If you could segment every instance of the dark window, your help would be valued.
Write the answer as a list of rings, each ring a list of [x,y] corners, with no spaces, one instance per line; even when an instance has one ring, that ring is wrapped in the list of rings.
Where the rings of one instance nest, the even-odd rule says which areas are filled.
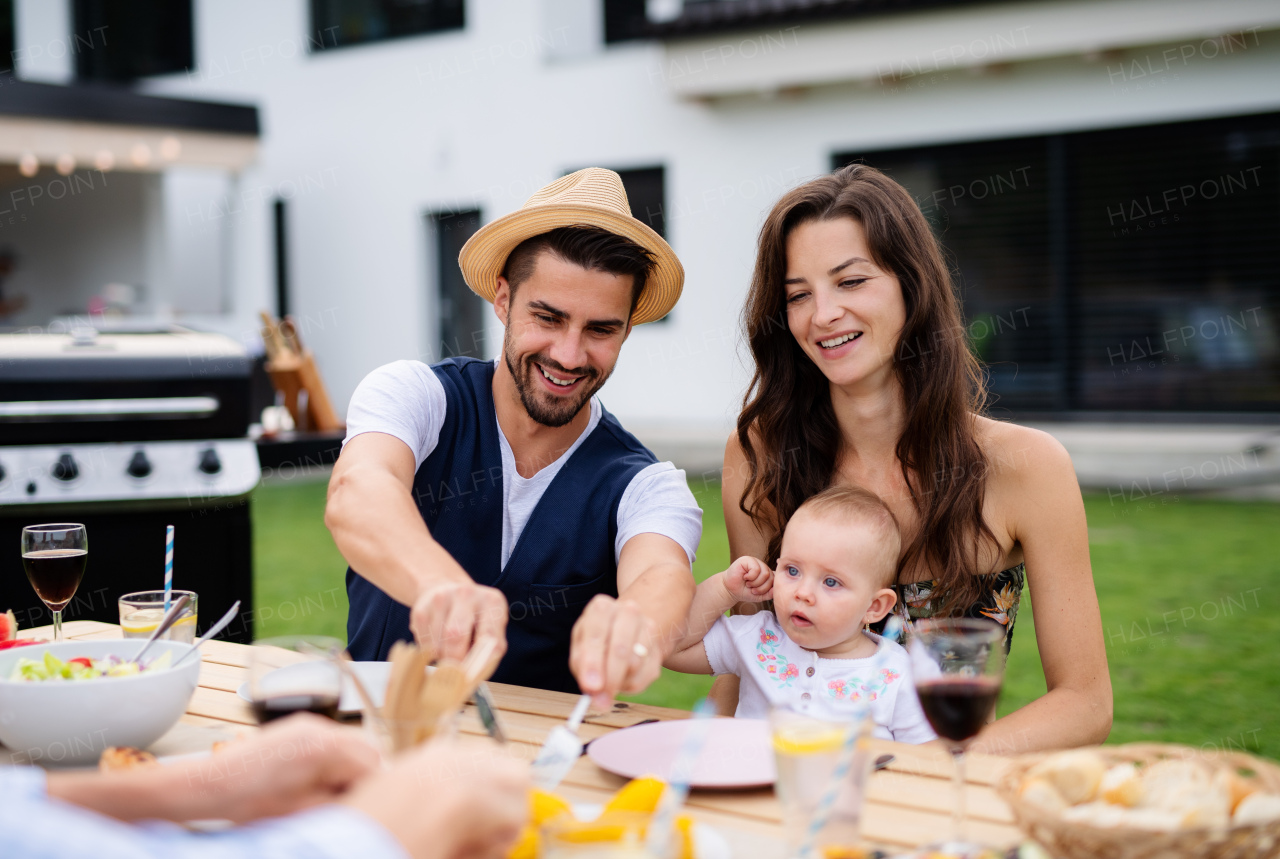
[[[658,167],[623,170],[617,171],[623,182],[633,216],[644,223],[665,239],[665,206],[664,167]],[[664,322],[671,318],[669,314],[655,322]]]
[[[622,180],[633,215],[660,235],[665,238],[665,213],[664,168],[660,166],[649,168],[621,170],[616,171]]]
[[[604,40],[608,44],[642,38],[647,35],[648,24],[646,16],[646,0],[603,0]]]
[[[835,156],[836,167],[858,159],[887,171],[910,191],[934,226],[948,254],[963,299],[969,339],[988,366],[998,414],[1069,411],[1262,412],[1280,409],[1280,236],[1280,113],[1257,116],[882,152],[847,153]]]
[[[185,71],[194,67],[192,0],[74,0],[74,27],[70,46],[75,55],[77,77],[83,81],[127,82],[140,77]]]
[[[4,60],[0,62],[0,75],[14,75],[14,64],[13,57],[15,46],[15,34],[13,0],[0,0],[0,51],[3,51]]]
[[[472,211],[437,213],[428,216],[436,259],[436,305],[438,309],[438,345],[430,344],[428,349],[429,361],[456,356],[483,358],[488,303],[469,289],[458,266],[458,257],[464,244],[481,226],[480,211]]]
[[[362,44],[442,31],[464,28],[464,0],[311,0],[311,15],[314,40],[309,40],[312,50],[321,50]]]
[[[277,316],[282,319],[289,315],[291,308],[288,275],[287,202],[283,199],[276,199],[273,206],[276,274]]]

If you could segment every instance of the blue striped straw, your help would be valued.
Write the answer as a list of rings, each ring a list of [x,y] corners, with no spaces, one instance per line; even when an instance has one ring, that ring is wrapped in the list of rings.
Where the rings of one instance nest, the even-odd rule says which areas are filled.
[[[166,615],[170,608],[170,603],[172,587],[172,577],[174,553],[174,525],[168,525],[166,535],[165,573],[164,578],[164,611]]]
[[[799,852],[800,859],[811,859],[818,835],[828,822],[841,787],[849,773],[859,744],[858,739],[866,734],[869,740],[871,731],[863,727],[872,729],[870,701],[867,702],[859,719],[849,726],[828,784],[816,807]],[[891,615],[884,625],[883,638],[894,641],[901,632],[902,622],[897,615]],[[872,677],[878,674],[887,648],[878,652],[871,670]]]
[[[689,793],[694,769],[709,733],[716,710],[709,698],[704,698],[694,708],[690,725],[668,774],[668,783],[662,794],[651,820],[645,845],[653,855],[664,857],[673,855],[679,851],[670,850],[675,818]]]

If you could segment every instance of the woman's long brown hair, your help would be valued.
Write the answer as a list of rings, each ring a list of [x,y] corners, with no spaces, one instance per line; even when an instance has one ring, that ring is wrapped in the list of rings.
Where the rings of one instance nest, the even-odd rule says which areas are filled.
[[[832,404],[828,379],[802,350],[788,328],[785,290],[787,237],[800,223],[849,217],[861,223],[875,264],[899,278],[907,315],[892,364],[903,391],[906,421],[895,451],[920,519],[920,528],[907,545],[896,574],[922,565],[938,583],[933,593],[934,609],[961,614],[980,594],[977,572],[982,542],[997,543],[982,516],[987,460],[975,437],[974,416],[986,410],[986,387],[977,361],[969,350],[959,304],[940,247],[918,206],[903,187],[878,170],[857,163],[793,189],[777,202],[763,225],[751,287],[744,310],[744,326],[756,367],[736,429],[749,466],[748,477],[740,506],[770,538],[768,562],[777,562],[784,525],[805,499],[831,486],[844,440]]]

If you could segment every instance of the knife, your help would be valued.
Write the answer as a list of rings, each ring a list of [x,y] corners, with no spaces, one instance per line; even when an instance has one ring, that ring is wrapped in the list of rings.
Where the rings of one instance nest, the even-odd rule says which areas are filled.
[[[572,768],[581,754],[583,743],[576,733],[584,719],[591,702],[591,695],[581,695],[565,725],[556,726],[549,734],[532,766],[532,779],[535,786],[548,791],[554,790]]]
[[[481,721],[489,736],[500,744],[505,744],[507,740],[498,718],[497,710],[486,682],[481,681],[473,692],[473,699]]]

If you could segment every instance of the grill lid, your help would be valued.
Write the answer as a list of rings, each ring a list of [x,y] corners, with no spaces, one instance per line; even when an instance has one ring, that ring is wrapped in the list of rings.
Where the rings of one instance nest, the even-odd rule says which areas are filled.
[[[0,334],[0,377],[7,381],[145,380],[249,377],[251,360],[241,344],[224,335],[180,329],[154,333],[121,333],[101,334],[91,329],[77,329],[73,334],[23,333]]]

